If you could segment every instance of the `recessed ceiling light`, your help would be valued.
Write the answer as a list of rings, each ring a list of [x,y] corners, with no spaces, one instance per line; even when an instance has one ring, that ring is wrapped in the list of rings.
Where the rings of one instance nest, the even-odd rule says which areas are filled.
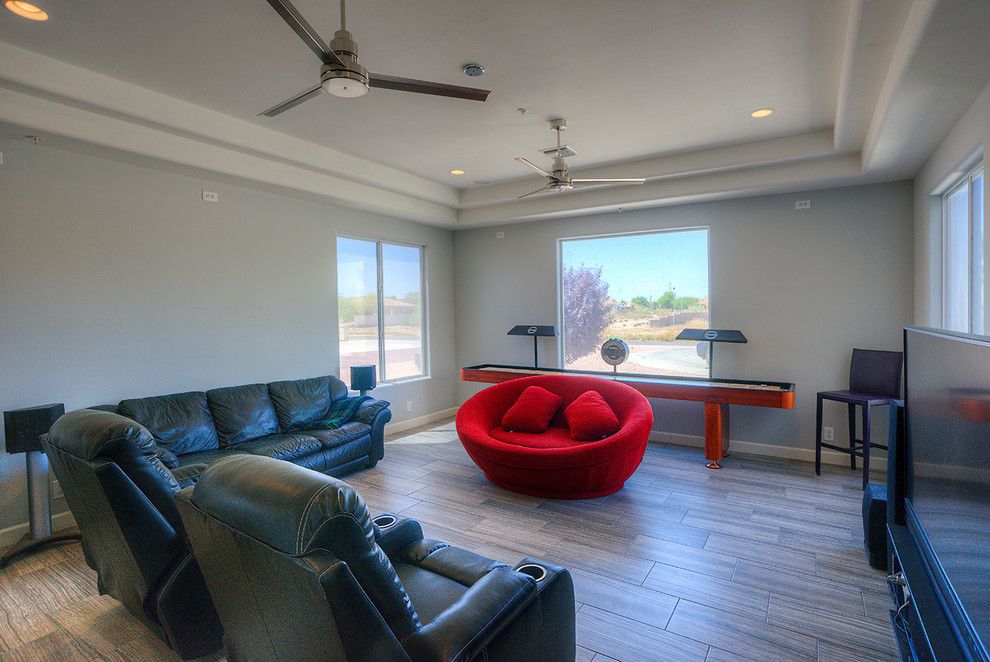
[[[48,20],[49,16],[46,12],[39,7],[29,2],[22,0],[5,0],[5,7],[10,11],[26,19],[37,21],[44,21]]]
[[[756,118],[766,118],[771,116],[775,111],[771,108],[762,108],[755,110],[751,113],[751,117]]]
[[[457,176],[465,174],[465,171],[462,169],[452,169],[448,172],[452,175],[456,175]]]

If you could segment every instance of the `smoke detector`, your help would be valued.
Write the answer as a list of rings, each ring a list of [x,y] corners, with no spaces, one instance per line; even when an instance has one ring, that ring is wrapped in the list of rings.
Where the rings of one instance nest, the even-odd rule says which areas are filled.
[[[486,72],[485,68],[481,65],[476,63],[470,63],[463,66],[463,71],[467,76],[472,77],[478,77],[483,76]]]

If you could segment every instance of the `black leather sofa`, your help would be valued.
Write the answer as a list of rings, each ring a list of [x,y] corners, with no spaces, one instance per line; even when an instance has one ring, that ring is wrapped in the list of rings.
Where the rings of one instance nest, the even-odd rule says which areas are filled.
[[[386,514],[372,519],[361,496],[345,483],[320,474],[263,457],[241,456],[218,461],[206,469],[195,486],[180,490],[175,500],[225,629],[228,658],[240,662],[271,662],[295,660],[331,660],[366,662],[378,660],[451,661],[573,662],[575,658],[575,604],[571,577],[565,569],[528,558],[514,568],[438,541],[426,540],[417,522]]]
[[[356,469],[373,466],[382,458],[384,426],[392,416],[385,401],[365,401],[350,422],[325,430],[318,423],[325,417],[333,401],[346,396],[346,386],[334,376],[250,385],[121,401],[118,405],[79,410],[61,416],[42,441],[80,531],[87,563],[98,573],[98,590],[119,600],[186,660],[214,652],[221,647],[222,630],[175,505],[174,494],[184,486],[193,485],[211,461],[237,455],[278,459],[337,476]]]

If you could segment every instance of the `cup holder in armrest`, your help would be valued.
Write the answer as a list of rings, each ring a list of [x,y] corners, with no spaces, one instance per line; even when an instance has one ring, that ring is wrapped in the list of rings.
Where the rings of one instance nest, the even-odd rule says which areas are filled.
[[[398,520],[394,515],[383,514],[373,518],[373,522],[381,529],[386,529],[391,527],[395,525]]]
[[[527,563],[516,568],[516,571],[527,575],[533,578],[537,582],[544,580],[547,576],[547,569],[540,565],[531,563]]]

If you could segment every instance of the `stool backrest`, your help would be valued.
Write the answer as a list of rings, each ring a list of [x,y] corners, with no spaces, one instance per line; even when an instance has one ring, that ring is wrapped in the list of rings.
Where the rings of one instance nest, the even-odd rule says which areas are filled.
[[[902,352],[859,349],[853,349],[850,372],[850,390],[859,393],[878,395],[894,398],[900,397],[903,356]]]

